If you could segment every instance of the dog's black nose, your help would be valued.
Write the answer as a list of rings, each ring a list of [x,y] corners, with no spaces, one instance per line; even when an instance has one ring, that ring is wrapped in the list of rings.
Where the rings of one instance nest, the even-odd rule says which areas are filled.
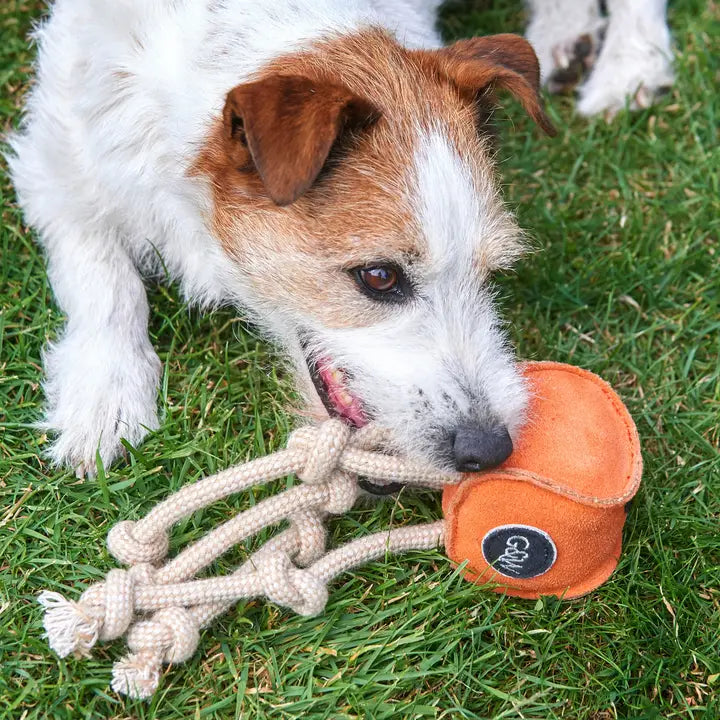
[[[457,428],[453,445],[453,451],[457,470],[461,472],[475,472],[497,466],[509,457],[513,450],[513,443],[505,426],[485,427],[473,425],[462,425]]]

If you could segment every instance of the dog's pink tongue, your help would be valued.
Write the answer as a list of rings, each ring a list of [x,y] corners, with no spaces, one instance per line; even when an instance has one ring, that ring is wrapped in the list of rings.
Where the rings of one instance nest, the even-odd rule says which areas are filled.
[[[351,394],[345,384],[345,378],[342,372],[334,368],[326,362],[321,362],[318,371],[320,377],[326,389],[329,399],[340,418],[357,428],[362,427],[367,424],[367,419],[363,411],[360,400]]]

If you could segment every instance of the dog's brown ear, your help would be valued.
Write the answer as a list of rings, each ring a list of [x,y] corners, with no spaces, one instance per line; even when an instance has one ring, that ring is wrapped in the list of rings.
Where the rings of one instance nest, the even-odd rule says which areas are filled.
[[[461,40],[443,49],[424,54],[424,62],[430,62],[434,70],[445,76],[462,90],[472,92],[477,98],[498,89],[505,89],[518,99],[531,118],[551,137],[557,132],[544,111],[539,91],[540,83],[539,61],[531,45],[522,37],[512,34],[500,34]]]
[[[290,204],[308,190],[319,174],[333,145],[343,130],[371,123],[378,117],[378,112],[371,103],[354,95],[347,89],[339,85],[316,82],[305,77],[276,75],[257,81],[237,86],[228,94],[223,115],[226,137],[230,144],[230,153],[239,156],[248,153],[270,197],[278,205]]]

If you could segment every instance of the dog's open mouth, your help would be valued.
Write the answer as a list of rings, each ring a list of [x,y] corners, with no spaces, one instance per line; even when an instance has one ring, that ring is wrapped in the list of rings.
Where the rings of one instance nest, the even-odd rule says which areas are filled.
[[[346,371],[335,367],[327,358],[322,358],[316,361],[308,359],[307,363],[314,386],[323,404],[331,417],[335,417],[355,428],[360,428],[368,424],[369,420],[361,400],[350,392],[348,385],[348,376]],[[362,489],[371,494],[378,495],[388,495],[399,492],[405,485],[395,482],[380,484],[370,481],[364,478],[359,478],[358,483]]]
[[[339,418],[352,427],[359,428],[367,424],[368,420],[360,399],[353,395],[348,388],[347,375],[344,370],[334,367],[328,359],[322,358],[317,361],[308,360],[308,365],[314,386],[323,404],[331,417]]]

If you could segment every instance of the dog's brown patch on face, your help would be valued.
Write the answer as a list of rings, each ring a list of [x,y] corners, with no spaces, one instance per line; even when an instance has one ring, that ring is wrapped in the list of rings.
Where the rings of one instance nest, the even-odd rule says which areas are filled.
[[[256,79],[229,92],[225,112],[199,156],[193,172],[210,178],[213,197],[213,229],[226,251],[237,260],[239,270],[257,302],[268,301],[274,311],[286,312],[297,321],[306,316],[328,327],[359,326],[378,321],[395,309],[369,300],[357,290],[347,269],[380,261],[421,266],[427,247],[412,208],[412,170],[419,136],[435,127],[448,137],[482,189],[494,173],[487,139],[477,132],[478,106],[488,102],[487,92],[504,86],[516,95],[539,123],[546,124],[537,95],[537,62],[524,39],[501,43],[465,41],[439,51],[407,51],[378,29],[319,43],[312,51],[285,56],[268,65]]]

